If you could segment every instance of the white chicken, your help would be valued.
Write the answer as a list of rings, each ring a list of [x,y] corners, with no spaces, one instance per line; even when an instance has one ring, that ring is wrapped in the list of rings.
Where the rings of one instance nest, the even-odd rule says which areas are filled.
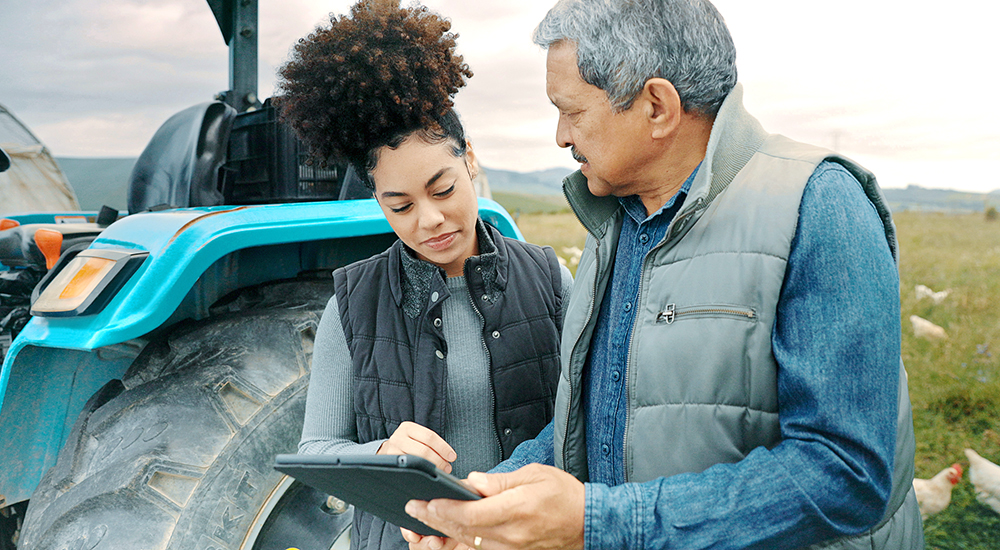
[[[930,340],[937,339],[947,339],[948,335],[943,328],[931,322],[916,315],[911,315],[910,320],[913,326],[914,334],[918,338],[922,337]]]
[[[977,500],[993,509],[996,513],[1000,514],[1000,466],[984,458],[972,449],[965,449],[965,453],[970,462],[969,471],[969,478],[975,489]]]
[[[918,284],[915,288],[915,294],[917,299],[928,298],[935,304],[941,304],[946,297],[950,294],[951,290],[949,289],[935,292],[927,286]]]
[[[958,483],[962,476],[963,470],[960,464],[956,463],[943,470],[930,479],[914,478],[913,485],[922,518],[925,520],[929,517],[940,512],[946,508],[950,502],[953,487]]]

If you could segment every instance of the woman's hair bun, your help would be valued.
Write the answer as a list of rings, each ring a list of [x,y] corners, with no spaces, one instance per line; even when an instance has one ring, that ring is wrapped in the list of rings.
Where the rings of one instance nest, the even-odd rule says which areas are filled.
[[[281,117],[309,147],[313,158],[321,161],[347,161],[363,167],[368,153],[404,133],[439,125],[440,118],[453,107],[452,97],[472,75],[470,68],[455,51],[457,34],[450,32],[451,22],[419,5],[403,8],[398,0],[359,0],[345,17],[331,14],[328,26],[320,26],[295,44],[291,59],[279,69],[278,93],[272,101],[279,110]]]

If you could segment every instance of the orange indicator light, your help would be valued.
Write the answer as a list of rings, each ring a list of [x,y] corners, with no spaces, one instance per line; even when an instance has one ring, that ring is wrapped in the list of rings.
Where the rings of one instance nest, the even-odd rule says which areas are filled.
[[[85,294],[93,289],[110,267],[114,265],[113,261],[101,258],[87,258],[86,263],[78,269],[72,278],[63,289],[59,296],[60,299],[73,299]]]

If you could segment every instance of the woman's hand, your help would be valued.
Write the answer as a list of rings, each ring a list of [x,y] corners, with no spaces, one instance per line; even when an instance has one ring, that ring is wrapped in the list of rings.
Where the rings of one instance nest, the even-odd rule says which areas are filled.
[[[452,470],[451,464],[457,457],[455,450],[442,438],[435,432],[421,425],[408,421],[400,424],[390,437],[378,449],[377,454],[386,455],[396,455],[405,454],[417,456],[429,460],[439,469],[450,474]]]

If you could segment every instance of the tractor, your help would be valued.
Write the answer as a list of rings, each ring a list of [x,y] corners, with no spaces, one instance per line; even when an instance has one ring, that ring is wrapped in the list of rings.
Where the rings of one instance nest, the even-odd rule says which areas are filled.
[[[315,330],[332,290],[332,270],[385,250],[396,239],[374,199],[347,166],[313,164],[292,131],[281,123],[270,102],[257,100],[257,0],[207,0],[230,51],[229,90],[173,116],[159,128],[136,162],[128,188],[128,213],[106,208],[99,212],[27,213],[5,217],[0,230],[0,305],[4,320],[0,342],[5,340],[0,386],[0,550],[144,550],[333,549],[348,543],[351,507],[273,470],[275,455],[295,452],[301,431]],[[496,202],[480,198],[480,217],[509,237],[523,238],[507,212]]]

